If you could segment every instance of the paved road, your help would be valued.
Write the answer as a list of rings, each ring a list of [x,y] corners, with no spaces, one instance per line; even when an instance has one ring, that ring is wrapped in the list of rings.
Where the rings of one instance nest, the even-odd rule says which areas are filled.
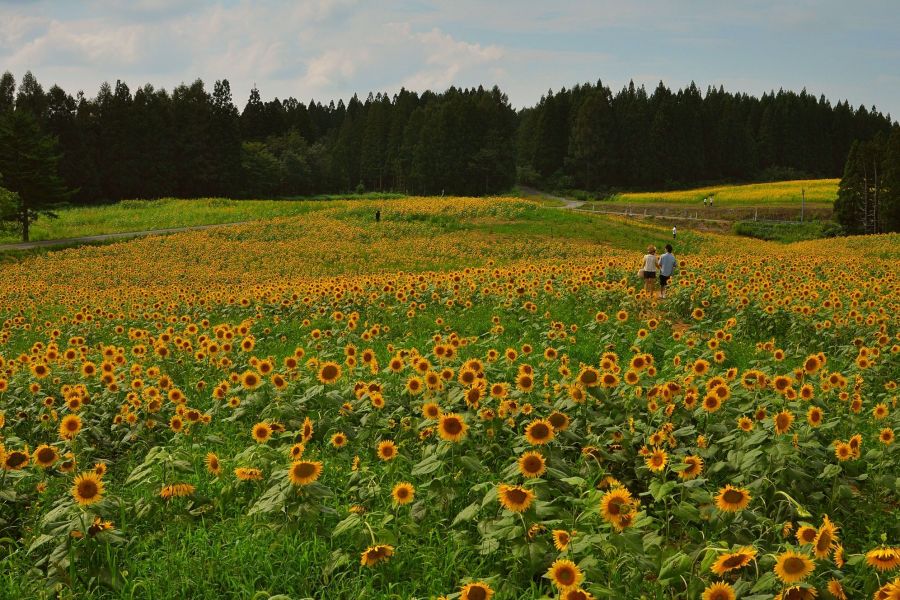
[[[66,246],[121,239],[126,239],[154,235],[161,235],[196,230],[200,230],[244,224],[251,221],[236,222],[219,224],[212,224],[162,229],[114,233],[80,237],[26,242],[0,245],[0,251],[23,250],[38,248],[60,246]]]

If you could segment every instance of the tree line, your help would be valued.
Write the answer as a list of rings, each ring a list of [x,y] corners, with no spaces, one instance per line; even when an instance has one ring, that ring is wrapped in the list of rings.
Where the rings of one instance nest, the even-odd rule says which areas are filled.
[[[519,179],[540,186],[594,190],[675,187],[714,181],[772,180],[811,177],[839,177],[853,141],[866,140],[891,129],[891,116],[861,106],[853,109],[846,100],[833,105],[822,96],[782,90],[757,97],[709,87],[704,95],[694,84],[674,92],[661,83],[650,93],[632,83],[615,93],[600,82],[547,93],[536,106],[520,111],[517,144]]]
[[[840,223],[847,234],[862,234],[900,231],[900,126],[895,125],[888,136],[881,132],[870,140],[853,142],[844,169],[834,210],[835,219]]]
[[[166,91],[148,84],[133,90],[125,83],[103,84],[94,98],[80,92],[73,96],[55,84],[46,91],[29,71],[18,83],[9,71],[0,77],[0,183],[18,196],[0,195],[0,206],[17,202],[26,230],[31,212],[54,202],[81,204],[133,198],[222,196],[271,197],[372,190],[425,194],[481,195],[505,192],[517,181],[541,187],[598,190],[691,185],[709,181],[840,175],[852,144],[890,133],[890,115],[800,92],[779,91],[756,97],[709,87],[704,95],[694,84],[674,92],[661,83],[652,93],[631,83],[615,94],[600,82],[547,93],[535,106],[515,111],[500,88],[451,88],[442,93],[401,91],[392,96],[380,93],[326,104],[315,100],[304,103],[294,98],[263,100],[255,86],[241,110],[236,106],[228,80],[215,81],[210,91],[201,80]]]

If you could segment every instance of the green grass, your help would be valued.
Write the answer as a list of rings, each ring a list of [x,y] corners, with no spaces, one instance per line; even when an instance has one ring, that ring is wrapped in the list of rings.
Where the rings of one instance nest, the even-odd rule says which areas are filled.
[[[167,199],[154,200],[132,200],[106,206],[65,208],[57,212],[58,218],[42,216],[32,225],[30,239],[34,241],[71,238],[107,234],[237,222],[303,214],[324,207],[321,203],[291,200],[234,200],[218,198],[192,199]],[[19,230],[0,231],[0,243],[15,243],[21,241]]]
[[[733,231],[738,235],[760,239],[785,243],[789,243],[816,239],[838,235],[841,228],[833,222],[827,221],[793,222],[794,223],[758,221],[739,221],[733,224]]]
[[[664,192],[645,192],[623,193],[614,196],[609,200],[620,203],[656,203],[703,206],[703,197],[714,197],[714,206],[762,206],[795,205],[800,204],[805,190],[805,201],[812,206],[817,204],[832,205],[837,195],[839,179],[819,179],[817,180],[799,180],[757,184],[713,186],[693,189]]]

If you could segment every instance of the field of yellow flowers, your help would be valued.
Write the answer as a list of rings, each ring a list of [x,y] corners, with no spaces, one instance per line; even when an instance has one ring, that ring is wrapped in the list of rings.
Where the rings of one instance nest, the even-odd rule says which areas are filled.
[[[665,244],[665,230],[617,219],[580,215],[516,199],[411,198],[381,202],[330,202],[302,216],[45,254],[2,266],[0,282],[0,598],[448,598],[466,600],[530,598],[701,598],[705,600],[900,598],[900,391],[900,280],[895,276],[900,235],[835,239],[787,245],[679,232],[677,272],[666,300],[647,298],[635,273],[647,243]]]

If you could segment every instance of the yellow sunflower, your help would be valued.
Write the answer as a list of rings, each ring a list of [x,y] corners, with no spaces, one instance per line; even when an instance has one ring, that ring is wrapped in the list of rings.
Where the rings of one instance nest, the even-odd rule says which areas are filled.
[[[328,362],[321,363],[319,369],[317,377],[320,382],[324,384],[331,384],[337,381],[341,377],[342,371],[340,365],[331,361],[326,361]]]
[[[101,500],[104,492],[104,484],[100,476],[91,470],[78,475],[75,479],[71,491],[72,495],[78,504],[85,506],[92,504]]]
[[[736,595],[734,589],[731,585],[725,582],[718,582],[706,587],[701,597],[701,600],[736,600]]]
[[[54,447],[44,444],[36,448],[32,456],[34,463],[42,468],[46,468],[50,467],[58,461],[59,457],[58,451]]]
[[[389,461],[395,459],[398,452],[396,444],[390,440],[386,440],[379,443],[377,449],[377,453],[379,458],[384,461]]]
[[[563,590],[578,586],[583,579],[583,574],[577,565],[572,561],[565,559],[558,559],[550,567],[546,575],[550,579],[554,585]]]
[[[533,445],[541,445],[549,443],[555,436],[554,429],[550,421],[543,419],[536,419],[527,425],[525,429],[525,436],[529,443]]]
[[[440,415],[439,421],[438,432],[442,439],[452,442],[459,442],[466,434],[468,427],[463,419],[459,414],[451,413]]]
[[[381,544],[377,545],[374,545],[366,549],[361,555],[361,564],[364,566],[372,567],[381,562],[388,560],[394,553],[394,547],[386,544]]]
[[[482,581],[479,581],[463,586],[460,593],[459,600],[490,600],[494,593],[491,587],[486,583]]]
[[[746,546],[738,549],[736,551],[723,554],[717,558],[711,569],[716,575],[721,576],[729,571],[739,569],[750,563],[757,556],[757,551],[751,547]]]
[[[513,486],[505,484],[500,484],[497,489],[499,501],[504,508],[511,511],[520,513],[526,511],[532,503],[535,497],[533,492],[521,486]]]
[[[532,478],[541,476],[546,470],[546,462],[543,456],[539,452],[529,451],[521,455],[518,461],[518,468],[523,477]]]
[[[288,469],[288,475],[291,483],[296,486],[305,486],[317,480],[320,476],[323,470],[323,463],[320,461],[303,461],[294,461]]]
[[[815,569],[815,563],[806,555],[789,550],[777,556],[774,571],[778,577],[783,583],[788,584],[800,582],[812,573]]]
[[[668,454],[663,450],[659,448],[655,448],[645,459],[645,464],[652,472],[660,472],[664,470],[666,465],[668,462]]]
[[[208,452],[205,458],[205,462],[208,472],[217,477],[221,474],[221,465],[218,456],[212,452]]]
[[[716,499],[717,508],[721,511],[726,512],[736,512],[744,509],[749,503],[751,499],[751,495],[748,490],[741,488],[737,488],[727,484],[725,487],[720,489]]]
[[[414,499],[415,495],[415,487],[410,483],[406,482],[402,482],[395,485],[392,490],[392,495],[394,503],[398,505],[403,505],[411,503]]]
[[[59,432],[60,438],[67,440],[73,439],[79,433],[82,428],[82,422],[79,416],[74,414],[69,414],[62,418],[59,427]]]
[[[266,422],[259,422],[252,427],[251,434],[255,442],[262,444],[266,442],[271,438],[273,431],[272,426]]]
[[[827,515],[823,517],[823,522],[818,530],[813,542],[813,551],[816,558],[821,559],[828,557],[834,545],[838,541],[836,533],[837,528],[829,519]]]
[[[867,552],[865,556],[867,564],[875,568],[880,571],[886,571],[891,570],[900,566],[900,551],[898,548],[884,547],[880,547]]]

